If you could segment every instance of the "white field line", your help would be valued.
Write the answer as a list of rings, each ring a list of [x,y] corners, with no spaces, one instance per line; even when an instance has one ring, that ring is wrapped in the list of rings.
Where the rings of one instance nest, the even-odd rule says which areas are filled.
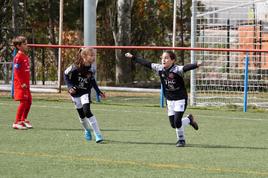
[[[101,111],[113,112],[124,113],[136,113],[153,114],[161,114],[166,115],[166,112],[151,111],[137,110],[134,111],[130,110],[126,110],[124,107],[124,110],[110,109],[94,109],[92,110]],[[220,119],[237,120],[241,120],[246,121],[244,120],[251,121],[268,121],[268,119],[264,119],[260,118],[256,119],[246,117],[240,118],[242,117],[229,117],[219,116],[213,115],[215,116],[210,115],[206,115],[198,114],[198,116],[207,118]],[[60,106],[44,105],[32,105],[32,107],[41,108],[45,108],[58,109],[65,110],[76,109],[73,107],[69,107],[63,106],[65,107]],[[0,105],[13,105],[15,104],[0,103]],[[74,111],[75,113],[75,110]]]

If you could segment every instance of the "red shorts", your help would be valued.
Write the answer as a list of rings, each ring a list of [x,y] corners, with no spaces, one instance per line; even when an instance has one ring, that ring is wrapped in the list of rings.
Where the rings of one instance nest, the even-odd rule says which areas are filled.
[[[15,89],[14,92],[14,100],[27,100],[31,101],[32,99],[31,93],[29,89],[23,89],[19,88],[21,89]]]

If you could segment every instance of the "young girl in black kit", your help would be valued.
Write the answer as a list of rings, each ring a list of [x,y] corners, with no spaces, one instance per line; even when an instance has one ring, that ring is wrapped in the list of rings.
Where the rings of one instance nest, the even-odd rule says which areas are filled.
[[[171,51],[164,51],[161,57],[161,64],[152,63],[144,59],[136,57],[130,53],[126,53],[125,56],[132,59],[133,61],[153,70],[156,71],[160,78],[164,91],[164,95],[167,100],[167,106],[169,119],[171,127],[176,130],[177,141],[176,146],[181,147],[185,146],[186,142],[185,143],[184,128],[186,125],[190,125],[196,130],[198,130],[198,125],[194,118],[192,114],[190,114],[183,118],[183,115],[187,107],[187,103],[188,97],[183,77],[183,73],[197,68],[202,65],[197,63],[193,64],[187,64],[184,66],[175,65],[176,58],[175,54]]]
[[[91,132],[90,131],[90,127],[92,128],[95,136],[96,143],[102,142],[103,138],[99,128],[99,126],[95,116],[92,113],[90,107],[91,100],[90,96],[92,86],[95,90],[97,95],[102,96],[100,97],[105,98],[105,93],[101,92],[97,84],[94,76],[96,71],[92,64],[94,63],[95,59],[95,53],[94,49],[90,48],[84,48],[79,51],[76,61],[64,71],[64,79],[68,89],[69,94],[70,94],[79,115],[79,119],[85,131],[85,136],[86,140],[92,140]]]

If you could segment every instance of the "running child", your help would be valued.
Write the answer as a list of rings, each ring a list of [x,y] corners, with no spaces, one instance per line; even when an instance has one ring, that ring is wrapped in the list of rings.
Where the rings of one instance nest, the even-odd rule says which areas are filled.
[[[92,64],[94,63],[95,59],[95,50],[91,48],[84,48],[79,50],[77,57],[74,63],[65,70],[64,75],[64,80],[67,85],[69,94],[70,94],[79,115],[79,119],[81,124],[85,131],[85,140],[92,140],[91,132],[90,131],[90,127],[92,128],[95,136],[96,143],[99,143],[103,141],[103,138],[101,133],[99,127],[96,117],[92,114],[90,106],[91,100],[90,96],[92,87],[96,90],[97,95],[101,96],[102,98],[106,97],[104,93],[100,91],[100,90],[97,84],[94,76],[96,71]]]
[[[188,97],[183,77],[183,73],[197,68],[202,65],[198,63],[191,64],[187,64],[184,66],[175,65],[176,57],[175,53],[171,51],[164,51],[161,57],[161,64],[152,63],[144,59],[135,56],[130,53],[126,53],[125,56],[132,59],[133,61],[153,70],[156,71],[160,78],[164,91],[164,95],[167,100],[167,109],[170,123],[171,127],[176,130],[177,143],[176,144],[177,147],[182,147],[186,144],[184,132],[184,128],[186,125],[190,125],[196,130],[198,130],[198,125],[194,118],[192,114],[190,114],[183,118],[184,113],[187,107],[187,103]]]

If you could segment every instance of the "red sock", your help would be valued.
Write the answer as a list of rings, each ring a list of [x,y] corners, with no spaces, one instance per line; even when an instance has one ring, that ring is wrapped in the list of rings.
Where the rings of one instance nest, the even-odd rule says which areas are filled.
[[[28,114],[30,110],[31,105],[31,101],[25,101],[25,105],[24,110],[21,117],[21,121],[25,121],[25,119],[27,119]]]
[[[20,122],[25,109],[25,101],[23,100],[21,100],[19,105],[17,109],[16,118],[15,124],[16,123]]]

